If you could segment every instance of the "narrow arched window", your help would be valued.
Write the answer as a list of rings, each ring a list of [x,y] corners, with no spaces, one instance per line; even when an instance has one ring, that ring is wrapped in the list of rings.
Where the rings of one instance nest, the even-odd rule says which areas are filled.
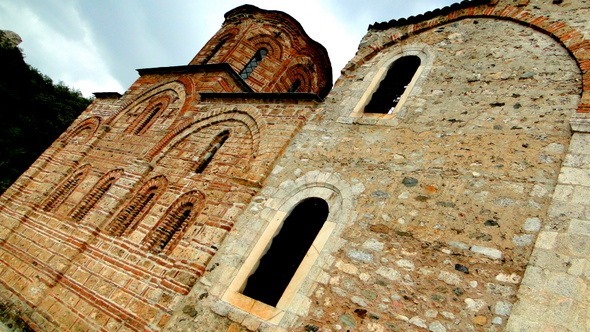
[[[296,79],[291,86],[288,92],[293,93],[298,91],[298,90],[301,86],[301,81],[300,79]]]
[[[251,74],[268,53],[268,50],[264,48],[260,48],[255,54],[246,65],[239,74],[242,79],[247,79]]]
[[[185,202],[169,213],[159,225],[146,236],[145,243],[146,249],[151,252],[156,254],[170,249],[171,245],[176,243],[178,239],[182,234],[189,220],[193,216],[191,215],[194,205],[192,202]]]
[[[103,176],[91,190],[74,209],[71,215],[75,221],[81,221],[88,213],[101,199],[111,187],[118,178],[122,174],[122,170],[116,170],[108,173]]]
[[[392,112],[399,102],[422,62],[418,56],[405,56],[398,59],[391,65],[386,74],[384,79],[380,82],[379,86],[372,96],[370,102],[365,106],[364,113],[371,113],[388,114]]]
[[[230,37],[226,37],[226,38],[221,39],[213,48],[210,52],[205,58],[202,62],[201,64],[207,64],[219,51],[229,38]]]
[[[312,197],[304,200],[299,203],[285,220],[280,231],[274,238],[266,254],[261,258],[257,270],[249,277],[242,294],[272,306],[276,306],[288,285],[326,220],[329,212],[328,204],[323,199]]]
[[[43,210],[48,212],[53,210],[63,203],[67,197],[69,197],[76,187],[80,184],[87,173],[90,167],[86,165],[80,168],[75,172],[66,180],[55,189],[46,199],[43,204]]]
[[[136,124],[135,128],[132,131],[133,134],[138,134],[150,127],[155,118],[162,109],[162,106],[163,105],[159,104],[152,107],[146,112],[140,116],[139,120]]]
[[[152,207],[158,197],[167,186],[167,179],[163,176],[159,176],[148,181],[119,213],[108,227],[107,232],[108,233],[114,236],[121,236],[131,233],[136,227],[140,218]]]
[[[220,133],[213,139],[209,145],[199,157],[198,160],[198,165],[195,171],[197,173],[202,173],[206,169],[213,159],[215,155],[221,147],[226,141],[229,137],[229,130],[225,130]]]

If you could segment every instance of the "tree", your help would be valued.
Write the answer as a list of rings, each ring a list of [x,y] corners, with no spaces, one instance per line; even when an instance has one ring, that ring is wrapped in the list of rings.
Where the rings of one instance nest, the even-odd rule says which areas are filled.
[[[84,98],[80,92],[71,89],[62,83],[54,84],[52,80],[27,64],[21,51],[14,43],[0,36],[0,122],[3,127],[0,131],[0,193],[4,192],[79,115],[91,102],[89,98]]]

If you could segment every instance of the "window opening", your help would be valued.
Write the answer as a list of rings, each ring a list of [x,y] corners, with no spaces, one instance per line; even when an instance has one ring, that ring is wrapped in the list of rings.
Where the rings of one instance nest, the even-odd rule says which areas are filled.
[[[215,155],[221,147],[226,141],[229,137],[229,130],[224,130],[214,138],[205,151],[201,155],[198,159],[199,163],[195,171],[197,174],[203,173],[208,166],[211,162]]]
[[[81,221],[111,187],[118,178],[119,173],[115,173],[110,176],[106,181],[98,183],[85,197],[75,209],[72,214],[72,218],[76,221]]]
[[[211,51],[202,62],[202,64],[207,64],[219,51],[229,38],[223,38],[225,39],[221,39],[214,47]]]
[[[191,216],[191,213],[194,205],[190,202],[186,202],[178,207],[176,210],[169,214],[159,226],[148,235],[149,237],[146,242],[147,250],[155,254],[159,253],[170,248],[172,244],[177,242],[178,237],[182,235],[182,232],[186,226],[187,222]]]
[[[405,56],[396,60],[389,69],[385,77],[380,83],[378,88],[373,94],[370,101],[365,108],[364,112],[369,113],[390,114],[397,105],[420,65],[422,60],[417,56]]]
[[[279,233],[274,237],[266,254],[261,258],[257,270],[248,278],[243,294],[257,300],[272,306],[276,306],[323,225],[328,216],[329,210],[328,205],[325,200],[314,197],[303,200],[299,203],[285,220]]]
[[[292,93],[297,92],[301,85],[301,81],[300,79],[296,79],[293,83],[291,87],[288,92]]]
[[[239,74],[242,79],[247,79],[251,74],[268,53],[268,50],[264,48],[260,48],[250,60],[244,68]]]

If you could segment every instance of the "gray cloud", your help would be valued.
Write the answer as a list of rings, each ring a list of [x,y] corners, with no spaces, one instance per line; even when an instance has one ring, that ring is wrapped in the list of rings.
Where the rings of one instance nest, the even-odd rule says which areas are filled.
[[[120,91],[130,85],[138,76],[134,69],[187,64],[198,51],[222,24],[224,13],[242,4],[239,0],[212,1],[150,0],[80,0],[0,0],[0,29],[10,29],[21,35],[24,41],[21,46],[27,55],[27,61],[57,81],[62,81],[83,91],[85,95],[95,91]],[[369,24],[418,14],[455,3],[450,0],[372,0],[369,7],[366,1],[318,0],[279,1],[271,0],[252,0],[247,2],[262,8],[285,11],[299,21],[311,37],[321,43],[328,49],[333,64],[334,78],[338,77],[340,69],[353,57],[358,45]]]

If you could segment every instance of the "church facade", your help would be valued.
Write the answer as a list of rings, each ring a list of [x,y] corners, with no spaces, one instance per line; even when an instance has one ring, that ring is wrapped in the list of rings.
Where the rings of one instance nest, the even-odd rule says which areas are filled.
[[[334,84],[327,51],[307,35],[299,23],[289,15],[245,5],[228,12],[221,28],[186,66],[140,69],[138,79],[124,95],[103,92],[75,122],[0,198],[0,301],[36,331],[486,331],[589,330],[590,240],[590,4],[585,0],[467,0],[418,16],[370,25],[357,51]]]

